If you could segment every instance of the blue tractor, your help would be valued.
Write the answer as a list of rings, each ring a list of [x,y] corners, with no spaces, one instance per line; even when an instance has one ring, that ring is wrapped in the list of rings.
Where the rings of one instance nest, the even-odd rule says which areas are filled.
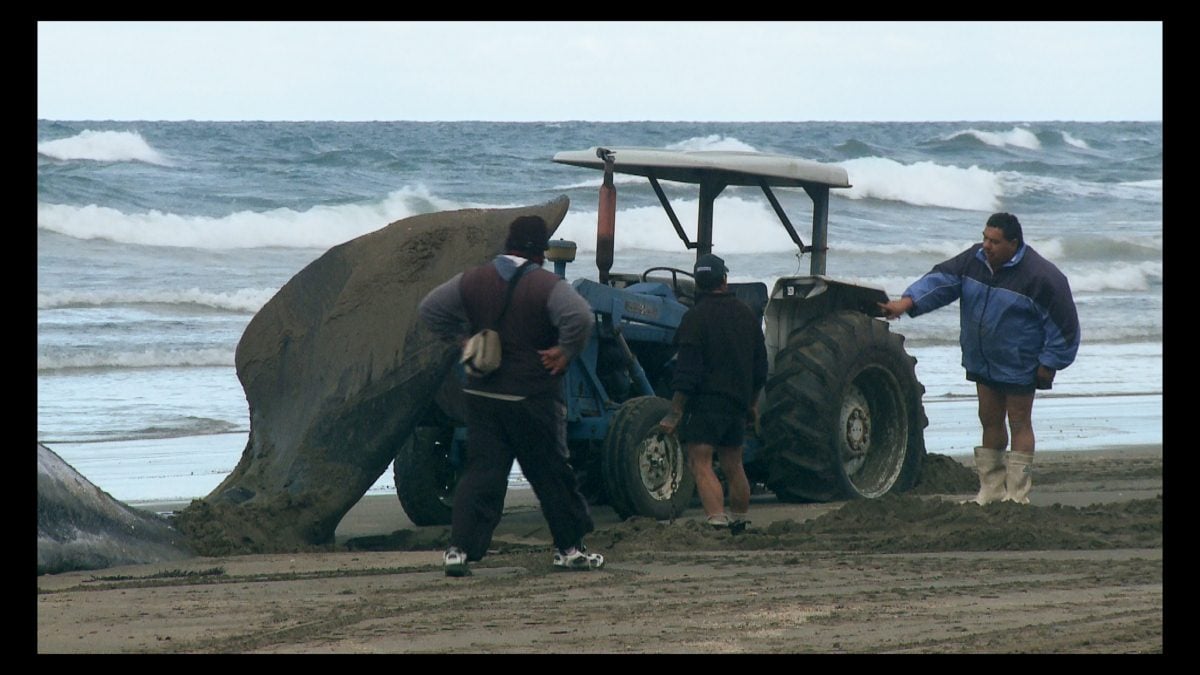
[[[667,521],[691,506],[696,487],[678,440],[655,429],[670,407],[674,331],[696,297],[690,271],[656,266],[637,273],[612,273],[617,198],[612,175],[620,173],[646,177],[682,243],[697,256],[712,252],[713,203],[727,186],[760,188],[800,252],[811,254],[810,276],[779,278],[769,292],[764,282],[730,284],[731,290],[763,318],[770,374],[759,405],[761,425],[748,437],[744,461],[748,477],[788,502],[870,498],[910,488],[917,482],[925,453],[923,431],[927,424],[914,359],[903,350],[903,336],[891,332],[875,304],[888,300],[884,290],[836,281],[825,276],[830,189],[850,187],[845,170],[792,157],[748,152],[599,148],[556,153],[554,162],[603,171],[597,226],[597,280],[575,279],[572,286],[590,303],[597,320],[592,339],[564,377],[569,448],[583,491],[595,503],[607,503],[623,518],[639,515]],[[397,493],[407,515],[417,525],[449,524],[454,489],[466,444],[454,378],[449,378],[424,422],[397,454],[394,465]],[[699,213],[695,241],[685,232],[659,181],[699,185]],[[771,188],[802,188],[813,202],[811,244],[804,244]],[[557,273],[567,279],[567,265],[575,260],[575,243],[556,239],[546,255]]]

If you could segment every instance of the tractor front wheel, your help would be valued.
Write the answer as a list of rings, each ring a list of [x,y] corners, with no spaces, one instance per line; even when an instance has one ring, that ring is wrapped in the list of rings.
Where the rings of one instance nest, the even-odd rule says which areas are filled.
[[[670,410],[670,401],[653,395],[628,399],[616,412],[605,441],[603,457],[603,475],[609,503],[623,520],[636,515],[662,520],[669,520],[681,515],[690,503],[695,492],[695,482],[687,463],[686,454],[676,436],[660,433],[656,425]]]

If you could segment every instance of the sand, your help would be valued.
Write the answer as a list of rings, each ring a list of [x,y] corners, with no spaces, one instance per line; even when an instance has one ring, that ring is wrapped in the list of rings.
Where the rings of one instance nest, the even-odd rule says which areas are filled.
[[[597,530],[587,542],[609,558],[605,570],[580,573],[553,571],[547,530],[531,491],[511,489],[491,553],[467,579],[446,578],[439,565],[447,528],[411,526],[393,496],[367,496],[337,526],[335,546],[290,554],[217,557],[37,577],[37,653],[1165,653],[1162,446],[1154,445],[1075,452],[1039,452],[1031,506],[958,504],[975,493],[966,459],[932,455],[922,484],[910,494],[869,501],[785,505],[768,493],[754,496],[749,530],[738,536],[706,530],[696,507],[671,524],[636,518],[621,523],[607,507],[594,507]],[[157,503],[143,508],[169,512],[185,505]]]

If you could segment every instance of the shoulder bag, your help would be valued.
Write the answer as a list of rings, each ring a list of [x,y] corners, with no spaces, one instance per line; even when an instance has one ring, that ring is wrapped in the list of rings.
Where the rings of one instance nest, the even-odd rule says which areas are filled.
[[[501,342],[499,333],[493,328],[484,328],[470,337],[464,345],[460,362],[467,373],[475,377],[485,377],[498,369],[501,363]],[[498,327],[507,309],[518,281],[532,264],[532,261],[527,261],[518,268],[509,282],[504,304],[493,325]]]

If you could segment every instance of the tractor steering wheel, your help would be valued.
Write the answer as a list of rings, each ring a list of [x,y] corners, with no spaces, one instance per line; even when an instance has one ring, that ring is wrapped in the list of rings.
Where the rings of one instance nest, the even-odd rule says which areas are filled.
[[[677,268],[662,266],[648,268],[641,274],[641,281],[646,282],[650,273],[656,271],[666,271],[671,273],[672,279],[672,288],[677,298],[685,298],[693,302],[695,301],[695,297],[693,293],[689,293],[682,288],[679,283],[678,275],[682,274],[692,278],[694,284],[695,277],[693,273]]]

